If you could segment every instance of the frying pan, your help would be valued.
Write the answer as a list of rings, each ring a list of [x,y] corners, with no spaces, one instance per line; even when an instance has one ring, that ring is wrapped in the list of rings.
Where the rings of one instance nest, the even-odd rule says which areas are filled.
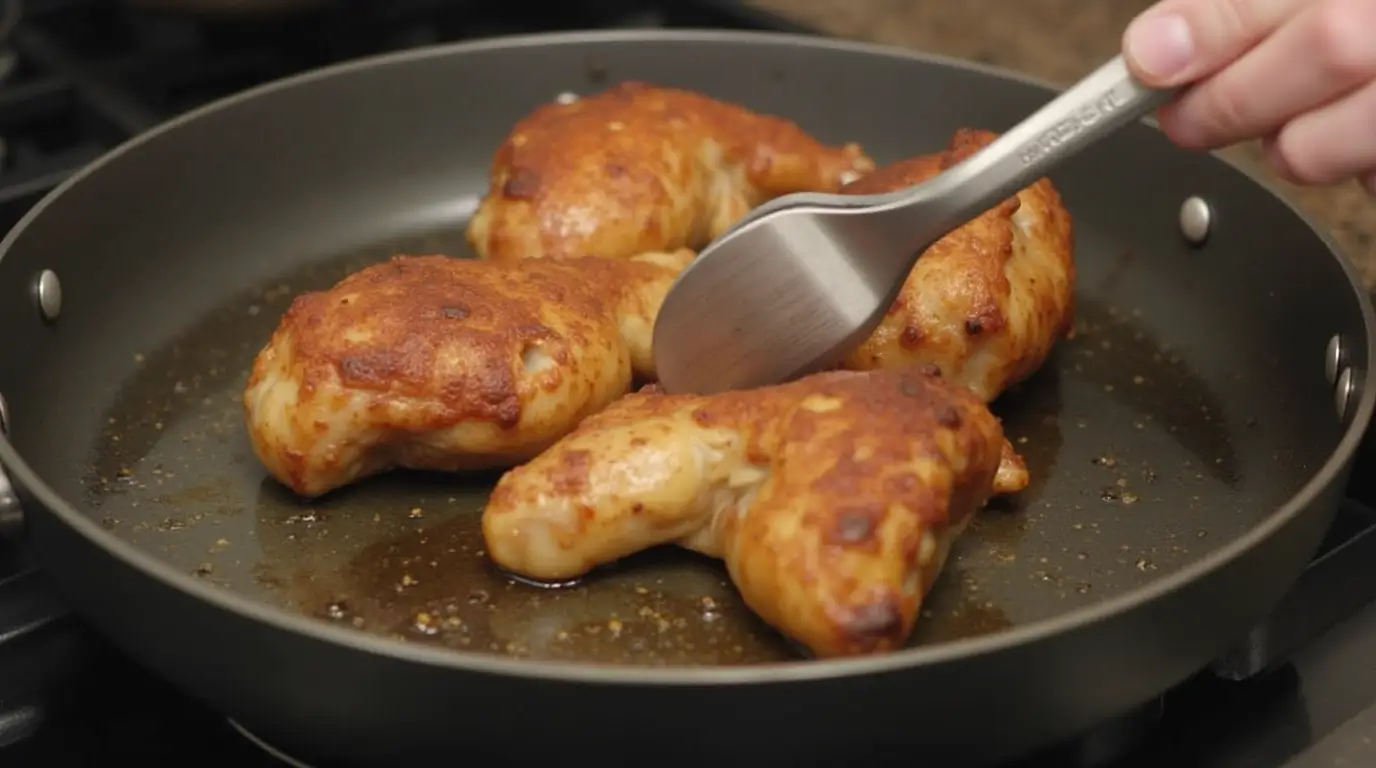
[[[170,122],[113,151],[45,198],[0,245],[0,391],[6,399],[6,535],[22,536],[72,605],[126,652],[281,750],[317,765],[395,765],[403,759],[719,759],[724,755],[803,762],[901,756],[947,765],[999,761],[1070,738],[1157,695],[1203,667],[1273,606],[1316,550],[1338,504],[1376,398],[1362,383],[1373,345],[1373,309],[1351,266],[1287,203],[1220,159],[1177,151],[1152,127],[1140,124],[1082,155],[1054,177],[1076,222],[1078,332],[1037,375],[994,405],[1037,479],[1015,502],[984,511],[933,592],[911,649],[876,658],[803,660],[741,608],[717,565],[681,551],[651,552],[567,588],[549,591],[501,577],[483,558],[476,519],[492,476],[435,477],[396,472],[307,505],[265,478],[245,440],[239,398],[248,366],[292,296],[398,251],[466,254],[461,229],[484,189],[491,153],[516,119],[563,91],[589,92],[630,77],[692,89],[795,120],[826,142],[858,141],[882,163],[939,148],[959,126],[1005,129],[1051,96],[1046,87],[989,69],[868,45],[770,33],[620,31],[508,38],[423,50],[347,64],[253,90]],[[1181,236],[1182,204],[1195,242]]]

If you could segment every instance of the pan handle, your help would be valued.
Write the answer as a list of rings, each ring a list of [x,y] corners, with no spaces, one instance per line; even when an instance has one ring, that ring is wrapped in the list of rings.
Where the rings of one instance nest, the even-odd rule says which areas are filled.
[[[5,471],[3,466],[0,466],[0,541],[11,541],[20,537],[24,529],[24,516],[19,496]],[[9,429],[9,416],[7,404],[0,394],[0,436],[7,436]]]

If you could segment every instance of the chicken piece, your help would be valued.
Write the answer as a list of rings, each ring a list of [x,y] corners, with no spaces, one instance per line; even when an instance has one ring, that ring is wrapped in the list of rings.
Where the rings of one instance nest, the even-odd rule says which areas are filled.
[[[1011,385],[1031,375],[1043,364],[1055,343],[1072,331],[1075,274],[1071,218],[1052,183],[1044,177],[935,243],[921,256],[877,330],[841,364],[844,369],[863,370],[935,363],[949,379],[967,386],[989,402]],[[996,136],[986,131],[958,130],[947,150],[886,166],[842,188],[844,194],[871,194],[896,190],[926,180],[979,150]]]
[[[701,248],[762,202],[787,193],[806,191],[835,192],[846,181],[875,167],[858,146],[826,147],[791,122],[687,91],[627,82],[573,102],[545,104],[517,123],[497,152],[490,173],[490,188],[469,224],[467,238],[480,256],[491,259],[584,256],[624,258],[643,252]]]
[[[723,561],[746,604],[768,623],[822,657],[877,653],[901,647],[915,624],[922,601],[943,566],[952,543],[993,493],[1014,493],[1026,486],[1028,475],[1004,437],[1000,423],[969,389],[945,383],[930,366],[871,372],[828,371],[777,386],[705,396],[635,393],[592,417],[542,455],[501,477],[481,518],[487,553],[503,569],[538,580],[565,580],[654,545],[675,543]]]
[[[244,396],[247,426],[255,452],[272,475],[302,496],[315,496],[393,467],[453,471],[511,466],[532,457],[630,389],[633,374],[652,376],[651,337],[654,317],[672,281],[694,255],[687,250],[616,261],[592,258],[562,262],[497,263],[437,256],[398,256],[349,276],[329,290],[297,297],[254,364]]]

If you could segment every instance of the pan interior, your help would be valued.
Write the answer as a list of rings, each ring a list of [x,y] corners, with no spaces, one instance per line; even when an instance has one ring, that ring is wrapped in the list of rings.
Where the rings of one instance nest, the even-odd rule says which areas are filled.
[[[392,114],[421,114],[411,122],[354,115],[348,77],[253,103],[215,125],[216,115],[168,132],[83,180],[16,241],[0,266],[0,285],[22,285],[39,266],[60,270],[69,309],[50,327],[0,307],[9,328],[4,373],[17,447],[51,485],[86,508],[111,531],[201,580],[317,618],[404,640],[484,653],[648,665],[741,664],[798,659],[798,653],[743,607],[718,564],[674,548],[649,552],[558,590],[522,583],[495,571],[483,555],[477,517],[494,476],[430,476],[396,472],[303,504],[266,477],[245,439],[240,398],[248,366],[292,298],[396,252],[470,254],[461,234],[493,149],[512,120],[555,92],[577,55],[522,61],[523,79],[500,95],[472,80],[483,62],[402,77],[367,98],[396,98]],[[1142,586],[1203,556],[1273,514],[1326,459],[1341,434],[1322,375],[1322,350],[1332,331],[1352,322],[1345,276],[1311,232],[1279,202],[1207,159],[1181,156],[1148,128],[1137,128],[1081,157],[1055,178],[1075,219],[1078,253],[1077,332],[1035,376],[993,406],[1034,475],[1031,489],[980,514],[928,599],[913,644],[944,642],[1042,621]],[[599,78],[640,77],[691,87],[794,118],[828,140],[858,139],[882,161],[936,149],[959,125],[1006,126],[1044,97],[1030,86],[912,60],[774,51],[767,75],[755,79],[691,73],[702,60],[759,70],[749,46],[684,46],[600,50]],[[422,127],[436,112],[432,81],[493,105],[463,137]],[[1174,217],[1184,196],[1209,194],[1221,218],[1207,247],[1195,251],[1180,240]],[[923,78],[934,88],[979,92],[965,115],[915,107],[897,96]],[[879,91],[863,97],[839,88],[836,105],[817,106],[814,89],[789,84],[827,78],[843,64]],[[352,114],[348,129],[319,136],[294,125]],[[120,193],[139,198],[141,224],[118,218]],[[63,216],[118,235],[101,240],[59,224]],[[285,154],[307,175],[269,184]],[[373,147],[382,140],[392,153],[384,164]],[[127,265],[119,272],[91,269],[92,263]],[[1243,220],[1271,216],[1268,231]],[[340,170],[339,156],[361,161]]]
[[[136,353],[138,372],[117,393],[95,450],[87,501],[106,527],[210,583],[270,600],[312,616],[410,641],[520,656],[655,664],[746,663],[797,658],[788,643],[762,625],[736,596],[719,564],[674,548],[651,552],[557,590],[520,582],[501,573],[485,559],[477,520],[494,475],[460,478],[396,472],[310,503],[299,501],[263,473],[245,437],[240,394],[253,356],[295,294],[326,287],[349,272],[395,252],[467,254],[460,231],[452,229],[364,248],[290,271],[198,317],[176,342]],[[1140,306],[1121,306],[1087,290],[1079,296],[1077,333],[1036,376],[996,406],[1010,437],[1028,461],[1036,481],[1017,501],[997,503],[979,517],[932,596],[912,642],[920,644],[984,634],[1049,617],[1144,584],[1243,532],[1284,498],[1256,493],[1257,476],[1284,473],[1297,488],[1304,468],[1283,451],[1245,468],[1237,443],[1259,432],[1260,414],[1235,413],[1178,352],[1146,330]]]

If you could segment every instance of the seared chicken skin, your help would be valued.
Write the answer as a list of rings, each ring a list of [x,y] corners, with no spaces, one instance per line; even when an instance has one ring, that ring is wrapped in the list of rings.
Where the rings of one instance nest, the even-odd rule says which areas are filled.
[[[510,466],[531,458],[571,430],[579,421],[629,391],[633,374],[652,374],[650,343],[654,318],[668,288],[694,254],[687,250],[618,261],[591,259],[506,264],[435,256],[398,256],[355,273],[328,290],[297,297],[254,364],[244,396],[248,432],[257,455],[273,476],[302,496],[315,496],[393,467],[450,471]]]
[[[915,624],[922,601],[943,566],[953,542],[992,494],[1017,492],[1027,485],[1027,473],[1006,442],[999,422],[970,390],[944,382],[933,367],[869,372],[828,371],[778,386],[706,396],[635,393],[593,416],[539,457],[504,474],[492,494],[481,520],[488,554],[503,569],[539,580],[565,580],[654,545],[674,543],[722,560],[745,602],[768,623],[822,657],[877,653],[901,647]]]
[[[949,379],[967,386],[990,402],[1008,387],[1032,374],[1045,361],[1055,343],[1071,331],[1073,320],[1074,269],[1071,219],[1052,183],[1044,177],[940,240],[924,253],[907,279],[897,299],[875,332],[842,363],[843,368],[863,370],[935,363]],[[874,194],[900,189],[927,179],[971,155],[996,137],[987,131],[960,130],[945,151],[888,165],[843,187],[843,194]]]
[[[467,238],[480,256],[491,259],[588,256],[626,258],[643,252],[701,248],[759,204],[783,194],[804,191],[835,192],[846,181],[875,167],[856,144],[827,147],[790,122],[687,91],[628,82],[568,103],[547,103],[517,123],[497,152],[490,171],[490,188],[468,226]]]

